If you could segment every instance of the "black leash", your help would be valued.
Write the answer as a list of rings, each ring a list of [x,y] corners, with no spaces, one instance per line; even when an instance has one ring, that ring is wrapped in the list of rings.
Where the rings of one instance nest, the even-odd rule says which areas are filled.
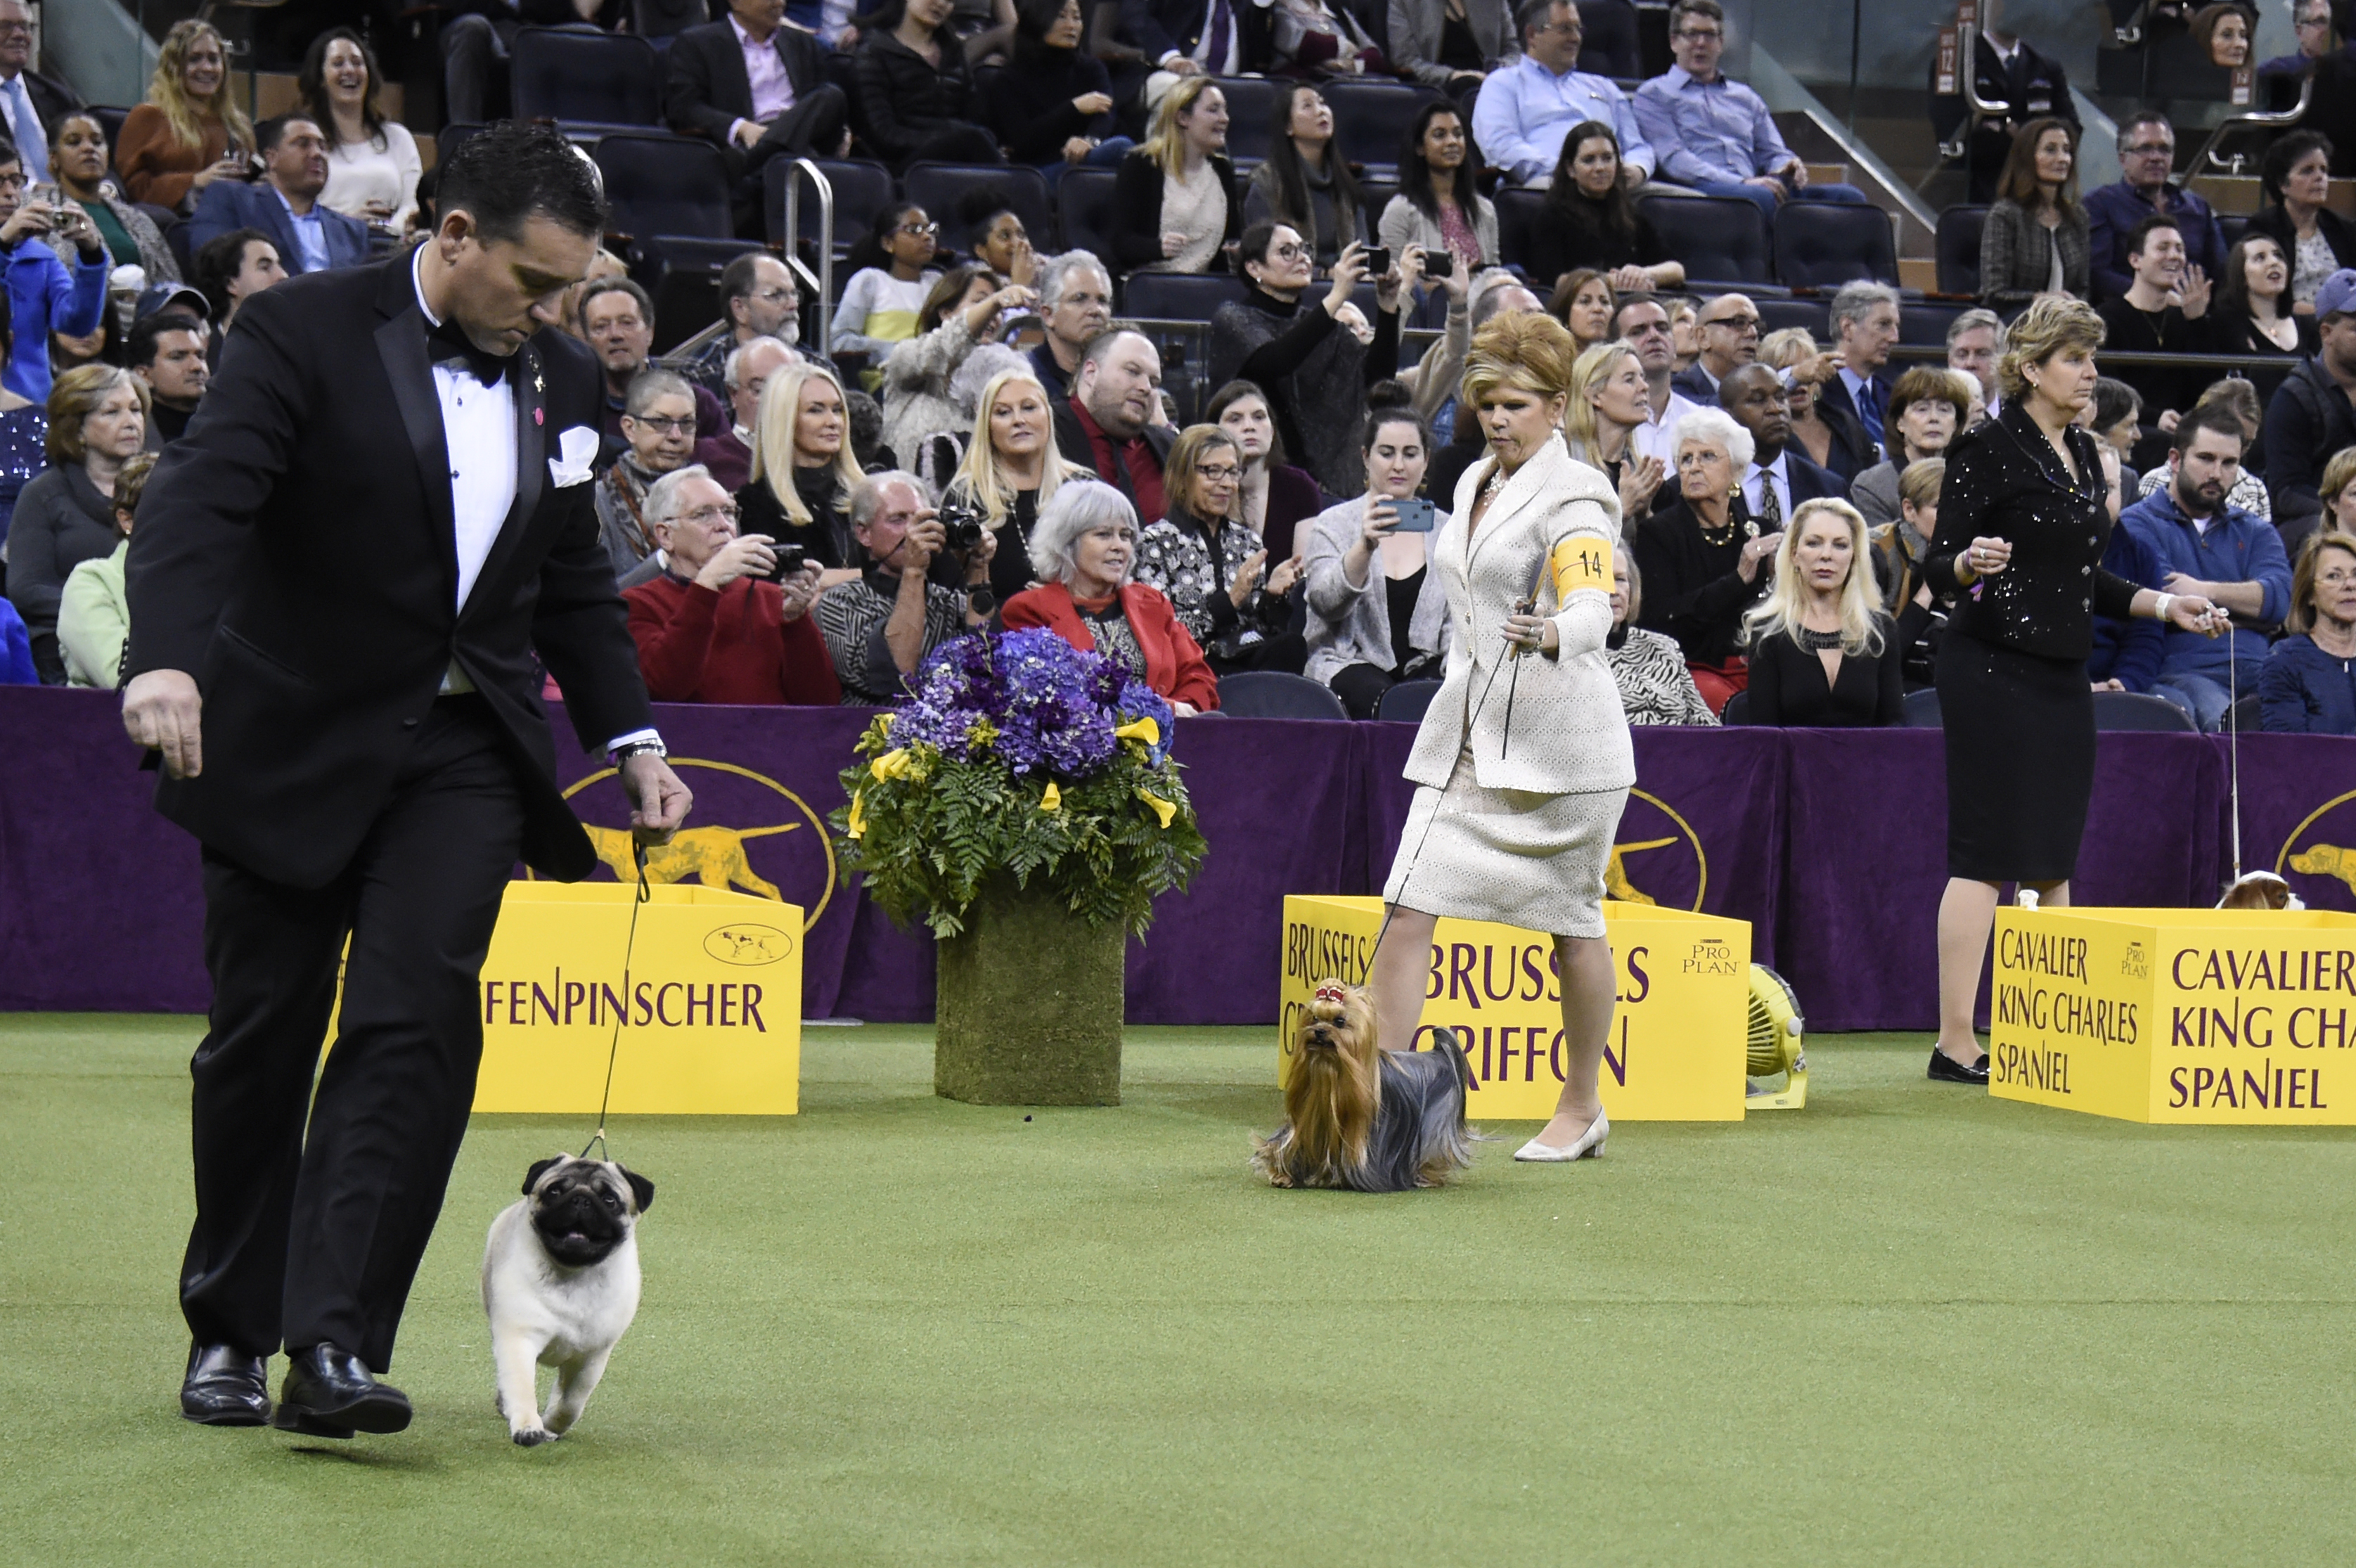
[[[634,959],[635,935],[639,908],[650,901],[650,889],[648,877],[646,846],[633,840],[634,860],[637,875],[625,949],[623,997],[621,1005],[616,1008],[596,1128],[579,1158],[588,1160],[592,1148],[601,1149],[610,1156],[605,1125],[622,1025],[627,1011],[628,974]]]

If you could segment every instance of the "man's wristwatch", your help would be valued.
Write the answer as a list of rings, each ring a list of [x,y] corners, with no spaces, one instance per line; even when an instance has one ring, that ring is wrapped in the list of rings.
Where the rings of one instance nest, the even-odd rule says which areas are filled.
[[[966,591],[966,598],[969,613],[980,616],[990,615],[996,607],[997,601],[994,590],[986,583],[968,585]]]
[[[661,758],[668,758],[667,746],[659,739],[628,742],[615,747],[609,755],[609,760],[617,767],[637,756],[649,754]]]

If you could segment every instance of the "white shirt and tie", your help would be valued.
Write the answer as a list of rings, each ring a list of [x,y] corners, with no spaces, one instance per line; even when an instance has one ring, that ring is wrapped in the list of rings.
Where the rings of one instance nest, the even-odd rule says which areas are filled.
[[[0,83],[0,113],[5,113],[12,139],[17,147],[28,185],[48,183],[50,177],[47,162],[48,135],[19,71]]]
[[[1674,485],[1676,466],[1675,444],[1676,428],[1686,416],[1700,410],[1701,406],[1673,389],[1664,408],[1657,417],[1651,417],[1649,399],[1647,403],[1648,420],[1634,426],[1630,433],[1630,443],[1640,455],[1659,459],[1667,472],[1667,481]]]
[[[515,401],[515,371],[487,387],[464,360],[431,365],[448,455],[457,574],[455,607],[462,612],[516,500],[519,488],[518,420]],[[477,690],[458,661],[451,660],[439,691],[442,695],[461,695]],[[431,328],[439,328],[443,320],[427,303],[422,283],[423,246],[412,260],[412,281],[421,312]],[[626,744],[659,739],[656,730],[648,729],[613,738],[607,752]]]
[[[1190,56],[1174,49],[1167,52],[1158,63],[1165,68],[1179,58],[1191,58],[1207,75],[1232,76],[1240,72],[1240,23],[1242,8],[1253,0],[1205,0],[1204,23],[1197,43]]]
[[[1759,523],[1762,532],[1778,531],[1789,521],[1793,508],[1786,449],[1778,453],[1772,462],[1762,466],[1755,461],[1749,466],[1741,486],[1750,518]],[[1772,485],[1775,506],[1771,524],[1766,492]]]

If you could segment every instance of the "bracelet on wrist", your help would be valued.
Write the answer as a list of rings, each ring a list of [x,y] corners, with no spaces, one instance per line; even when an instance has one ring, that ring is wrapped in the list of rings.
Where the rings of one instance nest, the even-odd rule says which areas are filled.
[[[2161,592],[2157,595],[2154,608],[2154,618],[2165,623],[2169,618],[2169,611],[2177,596],[2171,593]]]

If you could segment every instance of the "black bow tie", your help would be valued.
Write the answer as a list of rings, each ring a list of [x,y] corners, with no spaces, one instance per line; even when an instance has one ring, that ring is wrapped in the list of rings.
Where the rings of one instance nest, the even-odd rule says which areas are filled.
[[[452,317],[429,330],[427,341],[429,359],[434,364],[455,366],[461,362],[486,388],[498,385],[509,372],[513,357],[495,355],[476,346]]]

